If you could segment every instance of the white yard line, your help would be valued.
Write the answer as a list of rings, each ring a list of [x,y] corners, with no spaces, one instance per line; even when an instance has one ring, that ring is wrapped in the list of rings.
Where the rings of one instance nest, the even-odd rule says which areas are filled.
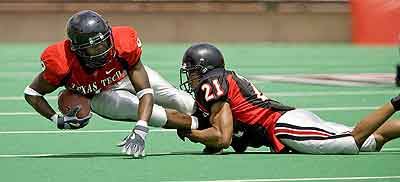
[[[352,95],[396,95],[400,93],[400,91],[394,90],[383,90],[381,91],[345,91],[325,92],[274,92],[264,92],[265,95],[270,96],[293,97],[299,97],[320,96],[331,96]],[[24,100],[24,97],[20,96],[0,96],[0,101],[15,101]],[[49,100],[56,100],[58,96],[47,96],[45,97]]]
[[[7,158],[26,157],[38,157],[55,156],[59,156],[72,155],[74,154],[62,153],[41,153],[39,154],[0,154],[0,158]],[[400,148],[385,148],[381,151],[400,151]],[[248,150],[247,152],[255,153],[259,152],[260,153],[264,153],[269,151],[254,151]],[[158,155],[160,154],[164,154],[166,155],[174,153],[172,152],[164,152],[160,153],[153,153]],[[211,180],[210,182],[222,182],[219,180]],[[147,153],[147,155],[152,155],[152,153]],[[192,181],[195,182],[200,182],[200,181]],[[210,181],[204,181],[205,182],[209,182]],[[238,181],[236,180],[231,180],[234,181]],[[270,180],[275,180],[273,179],[272,179]],[[230,181],[229,179],[228,181]],[[201,182],[204,182],[202,181]]]
[[[274,96],[291,97],[295,97],[300,96],[304,97],[309,96],[333,96],[352,95],[392,95],[394,96],[399,94],[400,92],[400,91],[394,90],[386,90],[381,91],[346,91],[326,92],[265,92],[263,93],[267,96]]]
[[[25,100],[23,96],[0,96],[0,101],[20,101]],[[56,100],[57,98],[57,96],[46,96],[44,97],[48,100]],[[21,94],[23,94],[22,92]]]
[[[352,111],[369,110],[373,110],[379,107],[375,106],[354,106],[350,107],[350,106],[348,107],[319,107],[301,108],[297,108],[300,109],[304,109],[310,111]],[[0,116],[16,116],[33,115],[38,115],[38,113],[34,112],[0,112]]]
[[[43,130],[44,131],[1,131],[0,134],[55,134],[74,133],[124,133],[132,131],[130,130],[51,130],[47,131]],[[150,129],[150,132],[174,132],[177,130],[173,129]]]
[[[185,179],[185,182],[275,182],[294,181],[329,181],[348,180],[370,180],[389,179],[400,179],[400,176],[372,176],[368,177],[367,176],[363,177],[340,177],[320,178],[279,178],[273,179],[269,178],[265,179],[248,179],[228,180],[208,180],[190,181],[186,181]],[[180,182],[178,181],[167,181],[170,182]]]
[[[28,115],[39,115],[38,113],[34,112],[0,112],[0,116],[13,116]]]
[[[369,110],[373,110],[378,108],[378,106],[351,106],[346,107],[319,107],[301,108],[298,109],[304,109],[310,111],[351,111],[349,110],[354,111]]]
[[[4,154],[0,155],[0,158],[10,158],[27,157],[53,157],[60,156],[73,155],[75,154],[61,153],[57,153],[59,154],[54,153],[48,154],[15,154],[17,155],[11,154]],[[173,152],[165,152],[163,153],[153,153],[155,154],[150,153],[146,153],[146,155],[166,155],[173,154]],[[95,155],[94,153],[93,155]]]

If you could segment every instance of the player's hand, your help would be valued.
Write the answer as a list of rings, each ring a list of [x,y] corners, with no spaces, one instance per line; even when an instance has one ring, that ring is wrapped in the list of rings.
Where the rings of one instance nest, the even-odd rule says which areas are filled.
[[[148,127],[145,125],[141,124],[138,122],[133,130],[131,134],[124,138],[120,144],[117,146],[122,147],[122,152],[131,155],[136,158],[145,156],[145,139],[149,131]]]
[[[183,141],[185,141],[185,137],[187,137],[191,132],[191,130],[187,129],[177,129],[177,134],[179,138]]]
[[[236,140],[234,136],[232,139],[231,146],[237,154],[238,153],[243,153],[245,152],[247,148],[247,144],[237,139]]]
[[[64,115],[58,115],[54,122],[57,126],[57,128],[62,129],[79,129],[84,127],[88,124],[90,119],[92,116],[92,114],[90,112],[89,115],[83,118],[77,118],[77,114],[80,110],[80,106],[78,105],[70,110],[69,112]]]
[[[223,153],[223,148],[217,148],[206,146],[205,147],[202,152],[204,153],[202,154],[214,155],[218,155]]]

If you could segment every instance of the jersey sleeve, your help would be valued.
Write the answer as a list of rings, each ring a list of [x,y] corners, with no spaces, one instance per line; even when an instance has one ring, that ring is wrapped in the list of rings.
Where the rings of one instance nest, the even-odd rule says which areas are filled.
[[[42,63],[42,67],[43,71],[42,72],[43,78],[51,84],[57,86],[59,86],[64,78],[66,77],[69,72],[69,68],[68,63],[66,59],[65,54],[62,50],[64,50],[61,45],[52,45],[45,49],[40,58]]]
[[[126,61],[128,66],[128,68],[130,68],[139,62],[142,52],[142,44],[138,36],[136,31],[133,28],[129,27],[117,27],[113,29],[113,31],[115,46],[120,57]]]
[[[227,82],[224,78],[223,76],[219,76],[215,77],[212,77],[202,81],[197,89],[196,94],[196,101],[210,113],[211,109],[212,104],[218,101],[228,101],[228,87]]]

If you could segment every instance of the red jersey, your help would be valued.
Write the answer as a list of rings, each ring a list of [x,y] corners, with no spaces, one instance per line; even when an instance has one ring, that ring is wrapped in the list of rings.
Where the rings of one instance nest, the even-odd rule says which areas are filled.
[[[276,101],[270,99],[265,96],[250,82],[246,79],[238,75],[232,71],[227,71],[220,68],[219,69],[215,69],[210,72],[201,80],[199,85],[196,89],[195,95],[197,104],[202,111],[208,113],[210,112],[212,104],[218,101],[223,101],[228,102],[232,111],[234,121],[239,123],[240,125],[244,125],[254,127],[262,126],[266,132],[263,136],[256,136],[259,137],[266,137],[276,152],[280,152],[285,146],[276,138],[274,131],[275,123],[285,111],[292,110],[294,108],[283,105]],[[263,140],[257,139],[257,140],[261,141]],[[253,141],[248,142],[252,143]]]
[[[57,86],[64,86],[69,89],[73,90],[83,95],[91,96],[109,88],[114,84],[122,79],[126,76],[125,70],[130,68],[138,62],[142,53],[141,44],[136,31],[130,27],[121,27],[112,27],[112,34],[115,52],[115,54],[104,66],[89,73],[82,67],[77,57],[73,51],[71,51],[71,46],[70,41],[64,40],[51,45],[45,49],[41,56],[41,60],[44,66],[43,77],[51,84]]]

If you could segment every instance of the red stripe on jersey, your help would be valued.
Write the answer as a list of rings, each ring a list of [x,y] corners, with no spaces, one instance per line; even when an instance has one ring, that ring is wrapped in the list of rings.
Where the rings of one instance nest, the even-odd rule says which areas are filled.
[[[240,87],[234,78],[232,74],[227,76],[227,80],[229,84],[229,90],[228,95],[229,101],[234,118],[248,124],[260,124],[268,128],[272,126],[280,117],[282,113],[273,111],[269,108],[258,106],[251,102],[251,98],[246,98],[241,92]],[[258,99],[254,94],[254,99]]]
[[[241,91],[240,87],[235,79],[234,79],[232,74],[229,74],[226,78],[229,84],[229,90],[228,95],[229,101],[234,119],[239,121],[250,125],[259,124],[265,127],[267,131],[267,138],[271,143],[273,147],[274,152],[281,152],[285,147],[279,140],[275,135],[274,129],[276,121],[283,115],[279,112],[272,111],[270,108],[266,107],[259,106],[253,103],[252,102],[251,98],[246,98]],[[252,99],[258,99],[255,93],[250,95],[252,95]],[[255,91],[251,90],[251,94]],[[246,89],[245,87],[241,89]]]
[[[209,114],[209,111],[206,109],[205,108],[201,103],[196,100],[195,101],[195,102],[200,110],[205,113]]]
[[[316,136],[322,136],[327,137],[332,135],[324,133],[323,132],[315,131],[301,131],[289,129],[275,129],[275,132],[277,135],[285,133],[284,134],[300,135],[309,136],[309,135]]]

